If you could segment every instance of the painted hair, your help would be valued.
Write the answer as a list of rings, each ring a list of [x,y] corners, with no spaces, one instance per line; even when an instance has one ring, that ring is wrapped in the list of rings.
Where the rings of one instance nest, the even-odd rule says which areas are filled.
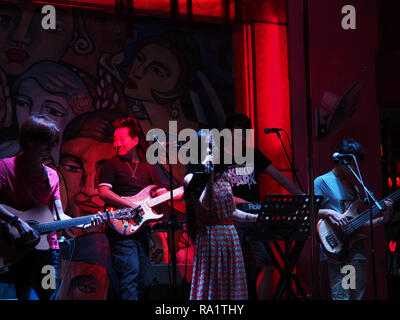
[[[49,61],[43,61],[31,67],[17,78],[12,88],[13,95],[17,94],[20,86],[24,81],[30,79],[34,80],[46,91],[52,94],[65,98],[71,107],[74,114],[81,114],[81,113],[93,110],[92,100],[87,87],[83,80],[74,72],[61,64]]]
[[[63,135],[62,142],[64,143],[70,140],[80,137],[92,138],[93,139],[100,142],[113,142],[114,121],[120,117],[119,113],[114,110],[100,110],[102,111],[97,111],[85,113],[77,116],[72,120],[69,123],[64,130]]]

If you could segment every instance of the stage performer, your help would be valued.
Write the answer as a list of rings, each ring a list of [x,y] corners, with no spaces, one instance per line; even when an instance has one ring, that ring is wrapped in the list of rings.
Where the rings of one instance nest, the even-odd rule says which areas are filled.
[[[0,160],[0,220],[17,229],[24,243],[29,246],[35,243],[39,236],[25,221],[30,219],[27,212],[26,220],[14,214],[5,205],[19,211],[26,211],[39,206],[44,206],[50,209],[48,221],[70,219],[63,211],[59,189],[59,179],[56,171],[42,164],[50,157],[53,148],[58,144],[60,135],[59,129],[51,119],[44,115],[31,115],[22,123],[19,133],[19,141],[22,153],[13,157]],[[46,289],[42,284],[43,275],[42,268],[46,265],[54,265],[57,275],[57,269],[59,258],[59,246],[57,236],[54,232],[46,235],[50,250],[40,250],[34,249],[30,250],[18,261],[10,266],[6,278],[15,284],[17,299],[24,300],[36,298],[30,294],[32,288],[40,300],[49,300],[55,288]],[[92,224],[76,226],[88,231],[92,231],[102,225],[103,218],[99,215],[92,219]],[[0,232],[3,240],[6,235],[6,226],[3,224]]]
[[[273,178],[277,183],[292,194],[296,195],[305,194],[296,184],[274,166],[268,157],[263,154],[258,148],[254,148],[254,163],[249,163],[245,166],[236,164],[233,157],[233,165],[229,166],[228,172],[231,179],[233,193],[236,205],[246,202],[260,202],[260,196],[259,187],[261,174],[267,174]],[[265,246],[269,246],[270,243],[255,239],[252,235],[252,225],[246,222],[236,222],[235,225],[238,231],[244,256],[250,299],[266,300],[272,298],[272,282],[275,269],[274,263]],[[245,130],[251,129],[251,121],[244,113],[236,113],[229,116],[226,121],[225,127],[231,131],[233,136],[234,130],[242,129],[241,141],[236,141],[233,138],[232,148],[229,149],[225,148],[225,152],[235,153],[235,146],[242,145],[242,150],[248,149]]]
[[[137,147],[139,142],[140,129],[135,118],[127,117],[114,121],[114,145],[116,156],[104,162],[100,170],[98,187],[100,198],[110,205],[117,207],[136,207],[137,205],[124,197],[133,196],[149,185],[155,185],[159,187],[152,196],[157,196],[167,191],[168,185],[162,183],[155,169],[146,162],[141,162],[138,156]],[[150,232],[147,226],[142,227],[132,235],[125,236],[107,225],[106,230],[110,245],[112,266],[117,275],[119,285],[117,289],[117,294],[123,300],[138,300],[142,298],[151,265],[148,257]],[[159,252],[164,250],[161,240],[157,243]]]
[[[331,290],[330,295],[333,300],[361,300],[364,295],[367,283],[367,261],[365,249],[363,241],[357,241],[344,252],[341,255],[330,253],[323,248],[321,257],[327,262],[327,268]],[[315,194],[320,195],[324,197],[321,207],[318,213],[318,219],[325,219],[335,226],[342,228],[348,224],[349,220],[344,214],[351,204],[360,198],[360,194],[357,186],[353,183],[354,177],[344,161],[339,159],[334,161],[335,163],[333,169],[327,173],[318,177],[314,180]],[[353,139],[345,139],[336,147],[336,152],[343,154],[350,154],[354,155],[357,161],[361,161],[365,156],[365,151],[361,144]],[[355,289],[351,288],[347,289],[342,286],[343,273],[341,273],[341,268],[345,265],[351,265],[355,268],[356,276]],[[385,208],[382,216],[373,219],[373,226],[381,225],[388,221],[393,211],[393,203],[390,199],[384,200]],[[369,230],[369,220],[365,225],[358,230],[360,232]],[[355,162],[352,157],[345,160],[349,164],[354,168]]]
[[[185,196],[187,203],[188,226],[195,248],[190,296],[190,300],[237,300],[248,299],[246,276],[239,238],[233,223],[233,218],[242,221],[255,222],[258,215],[243,212],[235,207],[229,175],[224,170],[224,165],[212,165],[213,157],[209,153],[212,148],[211,144],[200,164],[189,164],[184,180]],[[209,145],[211,136],[204,131],[200,131],[200,136],[203,136],[205,143]]]

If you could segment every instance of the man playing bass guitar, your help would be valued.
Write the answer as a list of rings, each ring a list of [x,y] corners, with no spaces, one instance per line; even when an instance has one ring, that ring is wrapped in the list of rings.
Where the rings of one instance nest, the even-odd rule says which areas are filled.
[[[168,187],[162,184],[156,170],[146,162],[140,162],[137,151],[139,141],[140,129],[135,119],[129,117],[114,121],[114,146],[117,155],[104,163],[100,169],[98,190],[100,197],[109,205],[117,207],[133,207],[137,206],[129,197],[139,194],[141,190],[151,185],[155,185],[159,187]],[[146,227],[142,228],[135,233],[131,232],[135,224],[132,220],[114,224],[107,224],[106,233],[110,243],[112,266],[117,275],[119,285],[117,294],[123,300],[137,300],[141,298],[140,293],[146,283],[146,276],[150,266],[148,255],[149,232]],[[156,196],[166,192],[166,188],[160,188],[156,190]],[[161,242],[156,243],[162,251]],[[153,237],[153,242],[158,240]]]
[[[317,228],[322,244],[323,251],[321,256],[326,260],[331,292],[331,298],[335,300],[361,300],[365,292],[367,281],[367,261],[365,249],[363,241],[356,241],[357,239],[361,240],[358,232],[351,239],[349,236],[351,231],[357,226],[364,228],[369,228],[369,220],[365,219],[363,224],[359,223],[355,224],[361,215],[356,212],[355,204],[360,201],[360,195],[358,189],[352,182],[353,175],[347,166],[347,164],[354,166],[354,160],[349,156],[345,163],[342,159],[334,159],[335,163],[334,168],[329,172],[314,179],[315,194],[324,196],[321,208],[318,213],[318,220]],[[354,155],[357,161],[361,161],[365,156],[365,152],[362,146],[355,139],[345,139],[336,147],[336,152],[343,155]],[[342,287],[343,274],[341,272],[341,268],[345,265],[350,265],[354,266],[356,273],[356,284],[355,289],[346,289]],[[380,225],[387,221],[390,217],[393,211],[393,203],[391,199],[387,199],[382,202],[384,208],[383,213],[380,217],[373,219],[373,225]],[[352,227],[352,229],[346,228],[346,226]],[[380,214],[380,210],[375,213]]]

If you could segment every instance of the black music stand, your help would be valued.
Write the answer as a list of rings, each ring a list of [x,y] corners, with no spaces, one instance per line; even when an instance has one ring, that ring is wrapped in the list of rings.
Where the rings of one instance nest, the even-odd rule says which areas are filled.
[[[305,300],[307,300],[307,296],[299,281],[293,271],[302,250],[311,233],[311,210],[312,196],[308,195],[267,195],[264,199],[260,209],[254,232],[254,238],[264,241],[271,241],[283,262],[283,269],[280,265],[270,246],[265,246],[270,255],[273,259],[276,267],[280,274],[280,278],[273,296],[273,300],[280,300],[286,288],[287,298],[296,296],[292,288],[291,279],[295,283],[298,290]],[[314,208],[317,212],[322,202],[323,196],[314,196]],[[285,251],[282,250],[277,241],[285,241]],[[291,245],[294,240],[294,246]]]

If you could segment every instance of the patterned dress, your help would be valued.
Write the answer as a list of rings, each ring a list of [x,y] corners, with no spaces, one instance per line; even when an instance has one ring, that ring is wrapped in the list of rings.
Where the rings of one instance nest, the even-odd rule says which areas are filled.
[[[214,199],[215,203],[214,210],[210,212],[205,211],[200,213],[201,217],[196,238],[193,267],[190,297],[191,300],[243,300],[248,298],[246,276],[242,253],[239,238],[231,219],[234,208],[233,196],[228,174],[224,172],[217,180],[214,185],[214,190],[215,194]]]

